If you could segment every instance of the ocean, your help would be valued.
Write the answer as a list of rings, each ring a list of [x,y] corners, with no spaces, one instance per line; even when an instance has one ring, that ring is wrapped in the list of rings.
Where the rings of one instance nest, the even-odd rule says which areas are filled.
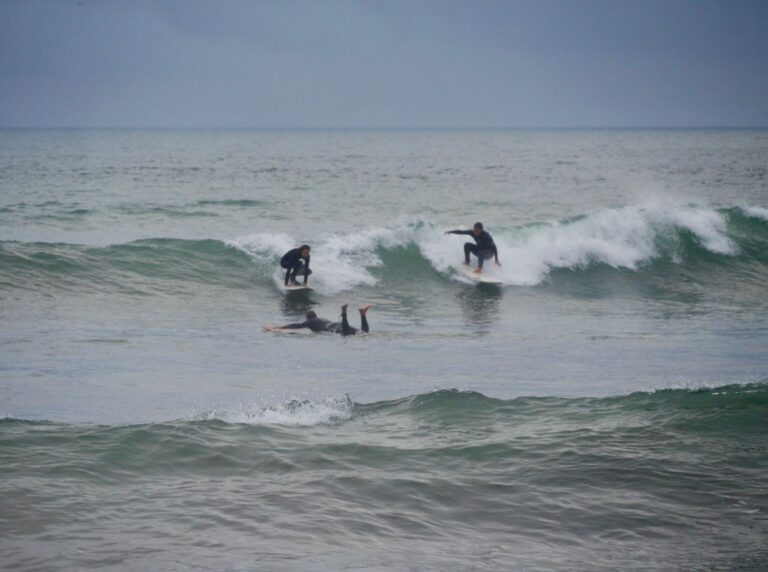
[[[0,130],[0,568],[13,570],[765,570],[768,566],[768,130],[386,131]],[[457,274],[467,237],[443,234],[482,221],[498,246],[501,266],[485,265],[502,285],[476,284]],[[279,334],[262,327],[302,321],[307,310],[334,321],[347,303],[352,326],[359,326],[357,306],[371,303],[369,335]],[[302,242],[312,245],[312,291],[284,293],[279,257]]]

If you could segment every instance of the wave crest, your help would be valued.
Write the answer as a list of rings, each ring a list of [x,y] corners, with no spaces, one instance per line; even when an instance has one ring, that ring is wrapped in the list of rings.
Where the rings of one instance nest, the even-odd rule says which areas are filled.
[[[281,254],[303,242],[312,244],[313,287],[322,293],[333,294],[358,287],[373,287],[386,277],[396,283],[421,278],[467,280],[455,272],[463,259],[462,244],[470,237],[442,235],[445,228],[419,218],[402,220],[391,225],[300,240],[288,233],[252,234],[227,241],[209,240],[150,239],[98,248],[64,244],[0,242],[0,287],[35,288],[93,288],[148,291],[165,289],[161,281],[196,282],[240,288],[253,287],[254,280],[279,285],[284,277],[278,263]],[[489,228],[498,246],[502,267],[488,263],[485,270],[506,285],[533,286],[545,282],[552,271],[562,269],[583,271],[597,265],[633,271],[652,269],[656,262],[680,264],[734,260],[751,268],[768,268],[768,209],[757,207],[712,208],[658,203],[607,209],[559,221],[540,222],[526,226]],[[143,278],[154,279],[149,285]]]
[[[351,418],[354,405],[350,397],[346,396],[342,398],[332,398],[321,400],[296,399],[266,407],[252,404],[244,404],[224,409],[212,410],[197,416],[194,420],[203,421],[217,420],[235,424],[300,426],[310,426],[342,422]]]
[[[760,217],[764,209],[752,206],[749,210],[723,209],[655,203],[602,210],[570,219],[532,224],[524,227],[490,229],[498,246],[502,267],[486,264],[486,271],[507,285],[531,286],[543,283],[551,271],[558,269],[584,270],[594,265],[605,265],[634,271],[660,260],[682,263],[700,256],[717,256],[734,257],[742,254],[741,242],[768,245],[768,228],[751,229],[749,236],[743,238],[737,228],[745,216]],[[444,236],[442,228],[422,219],[402,220],[390,226],[322,237],[313,243],[313,266],[323,271],[312,278],[314,287],[328,294],[361,286],[371,286],[377,283],[377,275],[399,272],[395,265],[412,269],[416,266],[411,258],[416,252],[436,273],[464,280],[454,272],[463,259],[462,244],[470,238],[462,236]],[[288,235],[255,234],[229,242],[259,261],[271,258],[274,262],[284,252],[300,243]],[[272,276],[277,283],[283,280],[279,271]]]

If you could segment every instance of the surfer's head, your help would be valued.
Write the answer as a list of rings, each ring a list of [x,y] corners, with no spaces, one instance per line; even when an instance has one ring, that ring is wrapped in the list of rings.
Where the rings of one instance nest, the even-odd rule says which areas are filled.
[[[306,319],[313,319],[317,318],[317,314],[313,311],[311,310],[306,313]]]
[[[304,258],[308,257],[310,252],[311,248],[310,246],[306,244],[302,244],[299,248],[300,253],[303,258]]]
[[[484,228],[482,223],[480,222],[476,222],[473,227],[473,231],[475,235],[479,235],[483,232]]]

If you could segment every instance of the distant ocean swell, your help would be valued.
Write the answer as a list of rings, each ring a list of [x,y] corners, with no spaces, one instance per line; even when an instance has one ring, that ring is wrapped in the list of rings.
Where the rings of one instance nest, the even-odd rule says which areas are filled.
[[[491,228],[500,250],[502,268],[490,268],[506,285],[531,286],[550,281],[553,272],[566,270],[586,275],[602,268],[617,269],[660,276],[676,266],[705,276],[708,264],[749,280],[764,279],[768,272],[768,209],[758,207],[706,208],[691,206],[645,205],[603,210],[555,222],[543,222],[515,228]],[[152,294],[154,285],[164,292],[168,282],[191,282],[241,288],[280,281],[276,266],[279,256],[300,241],[294,236],[279,234],[252,234],[227,241],[156,238],[103,247],[44,243],[0,242],[0,288],[108,288]],[[426,220],[406,220],[389,226],[318,237],[313,243],[314,287],[324,293],[334,293],[361,286],[376,286],[383,279],[394,280],[416,276],[437,280],[457,279],[452,270],[462,258],[461,246],[467,237],[443,236],[442,229]]]
[[[21,202],[9,204],[0,207],[0,215],[7,214],[22,217],[27,220],[34,221],[56,220],[71,221],[112,213],[122,216],[131,216],[162,215],[170,217],[217,217],[223,209],[266,208],[269,204],[265,201],[250,199],[233,199],[216,200],[210,199],[184,204],[124,203],[117,204],[105,209],[91,208],[80,202],[47,201],[34,203],[30,202]]]
[[[569,432],[589,432],[630,436],[631,429],[646,427],[661,431],[685,432],[693,436],[717,435],[738,440],[768,437],[768,379],[759,382],[692,389],[682,388],[661,389],[608,397],[518,397],[510,399],[497,399],[472,391],[445,389],[376,403],[356,403],[348,396],[315,400],[297,399],[269,405],[245,402],[237,405],[190,414],[183,419],[141,425],[105,426],[62,424],[49,420],[25,420],[7,416],[0,419],[6,437],[12,436],[15,428],[38,426],[41,430],[41,439],[45,440],[45,428],[73,434],[130,433],[140,430],[146,434],[194,434],[199,428],[223,426],[260,427],[277,435],[282,431],[293,433],[307,427],[348,427],[353,432],[369,427],[390,428],[380,436],[383,440],[414,430],[413,439],[431,441],[442,431],[459,433],[464,430],[498,428],[515,429],[507,437],[527,437],[561,434],[565,440]],[[417,429],[425,422],[436,434],[420,433]],[[768,454],[768,440],[759,445]],[[490,431],[487,436],[492,439],[501,435]],[[168,441],[171,447],[179,445]]]

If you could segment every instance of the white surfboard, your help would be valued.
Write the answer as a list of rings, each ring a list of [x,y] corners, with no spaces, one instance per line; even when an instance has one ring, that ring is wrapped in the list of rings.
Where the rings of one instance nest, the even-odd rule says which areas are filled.
[[[300,285],[291,285],[287,286],[281,285],[281,288],[286,291],[311,291],[313,290],[310,286],[302,284],[298,284]]]
[[[490,275],[485,272],[479,273],[473,271],[477,268],[475,267],[463,265],[456,269],[459,274],[477,283],[501,285],[504,284],[495,277]]]
[[[303,335],[314,335],[314,332],[312,330],[304,328],[300,329],[289,329],[274,327],[269,326],[262,329],[267,332],[278,334]]]

